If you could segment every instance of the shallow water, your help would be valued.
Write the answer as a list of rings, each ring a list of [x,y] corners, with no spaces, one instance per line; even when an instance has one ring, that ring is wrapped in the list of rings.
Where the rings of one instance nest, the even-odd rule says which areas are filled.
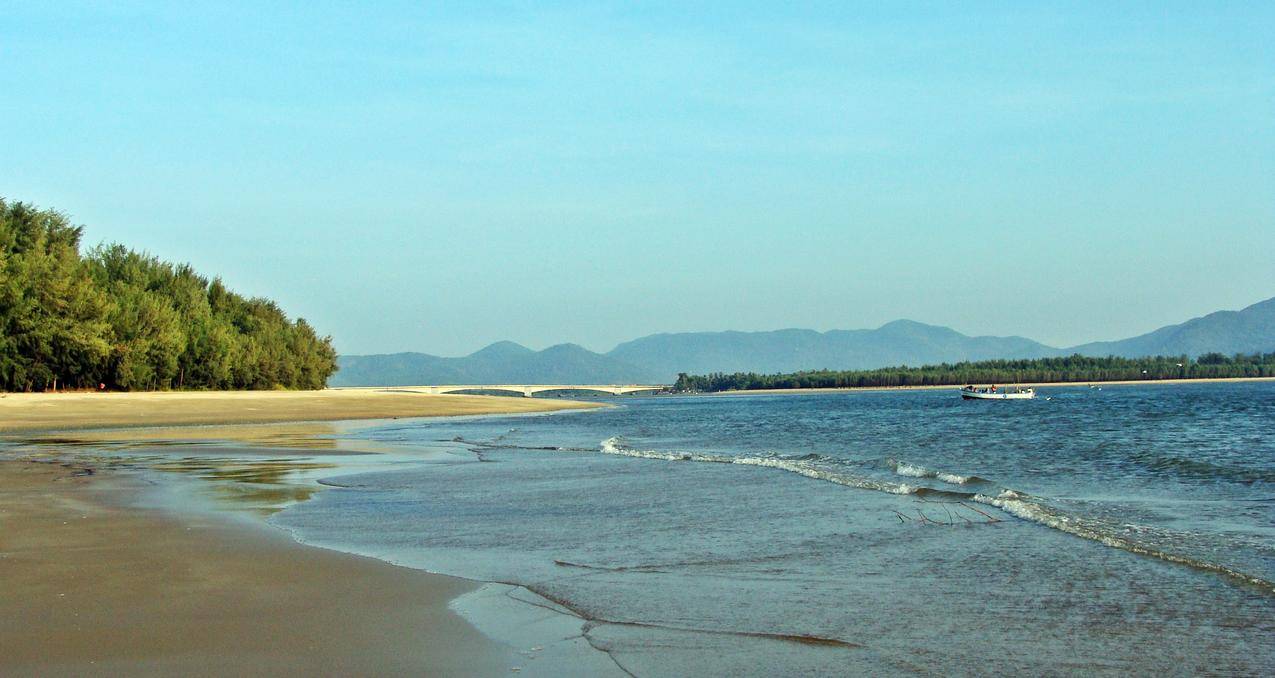
[[[325,480],[336,487],[271,518],[305,541],[468,578],[519,584],[591,620],[583,629],[588,640],[637,675],[882,672],[983,673],[992,671],[1270,674],[1275,665],[1275,421],[1275,385],[1265,383],[1047,389],[1035,402],[966,402],[945,391],[720,397],[625,398],[622,408],[536,417],[390,422],[350,435],[399,448],[451,452],[431,461]]]

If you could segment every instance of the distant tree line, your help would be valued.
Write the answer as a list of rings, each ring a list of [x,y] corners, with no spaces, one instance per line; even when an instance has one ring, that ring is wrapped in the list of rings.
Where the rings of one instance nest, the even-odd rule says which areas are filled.
[[[1072,356],[1051,358],[947,363],[917,367],[900,366],[868,370],[833,371],[819,370],[785,374],[717,373],[702,375],[680,374],[672,390],[686,392],[714,392],[730,390],[872,387],[1063,382],[1090,382],[1144,380],[1254,377],[1275,377],[1275,353],[1227,356],[1219,353],[1209,353],[1192,360],[1186,356],[1137,358]]]
[[[226,289],[221,280],[201,277],[189,265],[174,265],[116,244],[80,251],[82,228],[71,225],[63,214],[0,198],[0,391],[40,391],[56,388],[96,388],[99,384],[122,390],[321,388],[336,368],[336,354],[329,337],[320,337],[302,318],[292,322],[272,300],[243,297]]]

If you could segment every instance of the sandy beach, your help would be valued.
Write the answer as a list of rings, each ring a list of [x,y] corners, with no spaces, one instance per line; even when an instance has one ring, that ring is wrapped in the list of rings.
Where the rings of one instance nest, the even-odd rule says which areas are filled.
[[[527,651],[488,639],[448,608],[449,601],[478,587],[475,583],[391,565],[381,561],[300,545],[283,531],[229,512],[171,511],[136,507],[137,498],[149,488],[141,475],[117,472],[93,459],[94,445],[203,440],[232,441],[233,446],[215,448],[217,455],[238,455],[237,469],[254,468],[262,457],[376,452],[332,443],[333,423],[209,427],[180,425],[540,412],[600,405],[595,403],[515,398],[392,394],[376,390],[325,392],[77,394],[9,394],[0,399],[0,427],[23,447],[0,465],[0,675],[504,675],[527,661]],[[49,435],[52,430],[153,426]]]
[[[488,675],[508,672],[512,653],[483,637],[448,610],[447,601],[475,587],[468,582],[392,566],[376,560],[300,546],[282,532],[213,518],[177,517],[126,508],[117,501],[134,490],[122,479],[89,475],[83,465],[0,461],[0,558],[4,574],[0,590],[0,671],[5,675],[306,675],[333,674]]]
[[[0,393],[0,433],[29,430],[64,430],[92,428],[139,427],[182,425],[241,424],[300,421],[328,421],[406,417],[475,415],[501,413],[530,413],[606,406],[600,403],[545,399],[490,396],[420,394],[381,388],[360,388],[311,391],[258,391],[95,393]]]

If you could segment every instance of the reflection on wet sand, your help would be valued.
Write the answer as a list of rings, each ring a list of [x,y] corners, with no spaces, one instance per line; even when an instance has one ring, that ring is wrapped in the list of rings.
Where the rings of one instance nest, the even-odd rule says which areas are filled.
[[[202,457],[188,457],[181,459],[150,464],[149,468],[159,471],[188,474],[196,478],[215,483],[213,487],[217,498],[234,504],[234,508],[251,511],[263,515],[268,515],[278,511],[290,504],[307,500],[318,488],[314,483],[303,478],[302,472],[336,468],[337,464],[310,461],[307,457],[245,461],[231,457],[216,458]]]
[[[335,459],[319,461],[315,458],[374,454],[391,451],[386,445],[347,437],[350,432],[369,425],[365,422],[310,422],[281,424],[162,427],[143,429],[84,431],[10,438],[6,457],[46,461],[66,457],[70,451],[78,463],[117,470],[149,470],[180,474],[211,483],[209,495],[233,509],[268,515],[294,503],[308,500],[319,488],[314,481],[320,472],[338,467]]]
[[[311,453],[321,453],[328,450],[338,450],[342,454],[382,451],[368,441],[351,440],[340,436],[367,426],[374,422],[304,422],[299,423],[162,427],[146,428],[90,430],[11,437],[15,442],[28,445],[51,445],[77,447],[112,445],[135,447],[215,444],[222,446],[231,443],[240,443],[252,448],[266,447],[273,448],[303,449]]]

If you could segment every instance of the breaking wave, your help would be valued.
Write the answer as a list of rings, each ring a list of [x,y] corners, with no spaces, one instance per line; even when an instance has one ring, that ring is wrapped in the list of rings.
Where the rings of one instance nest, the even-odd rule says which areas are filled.
[[[775,468],[811,478],[848,486],[903,495],[915,493],[918,487],[910,484],[883,481],[837,469],[827,468],[827,459],[818,455],[806,455],[798,457],[787,457],[775,455],[755,456],[737,456],[645,450],[637,450],[623,446],[618,436],[602,441],[600,448],[601,453],[633,457],[677,461],[695,461]]]
[[[931,469],[899,460],[887,459],[885,464],[895,475],[923,480],[932,479],[951,485],[968,485],[979,483],[991,486],[987,492],[962,492],[905,482],[895,482],[853,472],[854,467],[845,460],[811,454],[799,456],[764,455],[746,456],[634,449],[624,445],[620,437],[611,437],[601,442],[599,451],[605,454],[660,460],[718,463],[774,468],[809,478],[851,487],[893,494],[954,501],[971,501],[993,507],[1011,516],[1111,547],[1226,576],[1275,593],[1275,583],[1221,564],[1180,555],[1151,544],[1120,535],[1120,527],[1101,520],[1074,515],[1050,506],[1039,498],[1010,489],[996,486],[990,481],[973,475],[959,475]],[[1137,528],[1144,532],[1152,532],[1151,528]]]
[[[887,459],[887,463],[895,473],[902,476],[920,478],[932,478],[948,484],[965,485],[988,482],[984,479],[973,475],[962,475],[929,469],[925,467],[893,459]]]
[[[1016,517],[1043,525],[1076,536],[1098,542],[1107,546],[1230,577],[1275,593],[1275,582],[1242,572],[1221,564],[1192,558],[1169,552],[1155,546],[1133,540],[1118,534],[1105,522],[1067,514],[1042,503],[1030,500],[1024,495],[1008,489],[995,496],[978,494],[973,497],[974,501],[994,507]]]

